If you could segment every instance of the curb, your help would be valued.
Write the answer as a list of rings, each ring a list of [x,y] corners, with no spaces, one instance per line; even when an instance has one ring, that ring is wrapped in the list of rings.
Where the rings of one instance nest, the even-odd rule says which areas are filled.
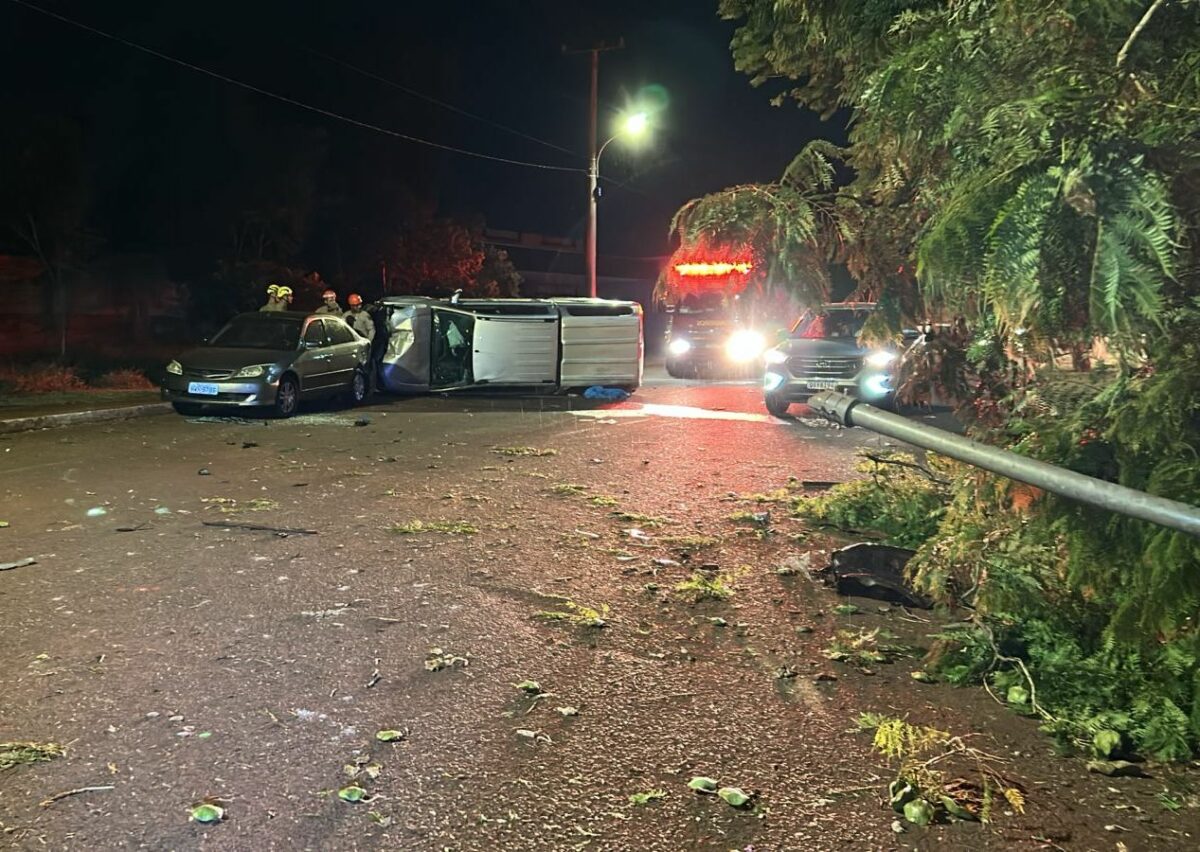
[[[165,414],[173,410],[169,403],[150,403],[116,408],[80,411],[25,417],[0,421],[0,435],[40,429],[108,421],[116,421],[145,416]]]

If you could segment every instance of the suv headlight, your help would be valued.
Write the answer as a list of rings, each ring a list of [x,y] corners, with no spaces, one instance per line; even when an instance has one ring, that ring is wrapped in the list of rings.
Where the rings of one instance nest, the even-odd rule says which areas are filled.
[[[182,375],[183,371],[181,363],[177,360],[171,360],[166,367],[166,372],[175,375]]]
[[[673,355],[683,355],[690,351],[692,347],[691,342],[684,338],[673,338],[668,346],[668,352]]]
[[[764,359],[767,364],[773,365],[785,363],[789,355],[781,350],[777,349],[772,349],[765,352]]]
[[[866,357],[865,361],[870,366],[879,369],[885,368],[893,362],[897,357],[895,353],[884,351],[872,353]]]
[[[261,364],[244,367],[235,372],[231,378],[237,379],[242,378],[251,378],[261,376],[272,368],[274,364]]]

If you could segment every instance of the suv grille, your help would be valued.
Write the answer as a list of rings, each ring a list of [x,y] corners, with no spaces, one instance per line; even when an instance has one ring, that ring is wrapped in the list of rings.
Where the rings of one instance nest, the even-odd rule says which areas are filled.
[[[833,357],[827,358],[793,357],[787,361],[788,368],[792,374],[798,377],[823,378],[853,378],[861,369],[862,360],[858,358]]]

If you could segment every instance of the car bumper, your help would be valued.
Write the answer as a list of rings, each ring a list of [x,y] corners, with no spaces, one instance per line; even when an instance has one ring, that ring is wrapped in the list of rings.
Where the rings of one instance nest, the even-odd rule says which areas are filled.
[[[161,385],[162,399],[167,402],[234,407],[252,407],[274,405],[278,384],[264,379],[253,379],[214,381],[185,376],[169,375]],[[217,389],[217,394],[205,394],[192,392],[189,388],[197,383],[211,386]]]
[[[813,380],[787,375],[786,369],[775,370],[769,368],[764,375],[763,392],[778,399],[790,402],[804,402],[814,395],[824,391],[837,391],[868,402],[885,400],[894,394],[894,385],[889,375],[875,370],[864,370],[853,378]]]

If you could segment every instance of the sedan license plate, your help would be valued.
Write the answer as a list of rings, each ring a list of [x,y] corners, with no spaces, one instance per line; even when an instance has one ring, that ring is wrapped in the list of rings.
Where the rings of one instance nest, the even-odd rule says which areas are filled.
[[[210,383],[193,382],[189,382],[188,387],[188,393],[198,395],[215,396],[219,394],[219,389],[218,385]]]
[[[837,382],[834,380],[829,380],[811,379],[806,381],[807,387],[811,390],[833,390],[837,388]]]

